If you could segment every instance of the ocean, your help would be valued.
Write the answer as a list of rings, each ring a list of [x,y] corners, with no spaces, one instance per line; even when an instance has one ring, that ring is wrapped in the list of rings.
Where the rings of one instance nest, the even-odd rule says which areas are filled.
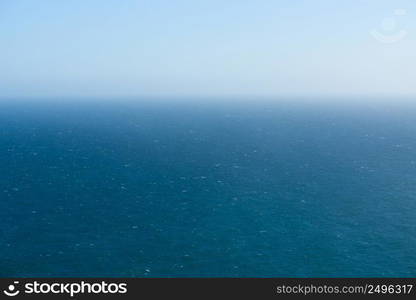
[[[0,102],[0,277],[416,277],[416,105],[407,104],[358,102],[348,104],[289,102],[164,101],[157,102],[97,101],[35,102]]]

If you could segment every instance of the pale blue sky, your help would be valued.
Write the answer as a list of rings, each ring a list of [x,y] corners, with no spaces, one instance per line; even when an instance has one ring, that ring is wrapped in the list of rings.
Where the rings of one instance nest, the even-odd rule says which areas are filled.
[[[150,0],[146,1],[130,0],[0,0],[0,98],[101,97],[105,98],[138,97],[257,97],[307,97],[364,95],[369,96],[416,96],[416,0],[356,0],[348,1],[312,0],[277,1],[217,0]],[[393,39],[394,43],[385,43],[385,39]]]

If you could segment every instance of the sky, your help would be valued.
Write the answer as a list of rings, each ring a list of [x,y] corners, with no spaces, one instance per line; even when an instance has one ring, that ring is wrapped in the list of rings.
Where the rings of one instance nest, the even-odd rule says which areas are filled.
[[[349,1],[313,0],[280,1],[276,0],[198,0],[147,0],[75,0],[67,1],[45,0],[0,0],[0,99],[21,98],[87,98],[198,97],[269,97],[277,99],[285,97],[344,97],[355,96],[384,97],[416,97],[416,0],[353,0]]]

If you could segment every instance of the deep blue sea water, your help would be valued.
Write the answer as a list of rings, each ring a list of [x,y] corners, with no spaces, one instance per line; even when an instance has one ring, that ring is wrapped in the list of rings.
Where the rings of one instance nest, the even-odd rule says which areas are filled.
[[[159,103],[155,104],[115,102],[17,103],[5,102],[0,105],[0,276],[209,277],[416,277],[416,105],[358,104],[348,105],[276,103]]]

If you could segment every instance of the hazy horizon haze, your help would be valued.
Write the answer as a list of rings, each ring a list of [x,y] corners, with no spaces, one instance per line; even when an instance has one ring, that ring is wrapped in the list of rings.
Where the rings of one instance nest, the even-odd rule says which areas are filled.
[[[0,99],[27,98],[36,99],[49,98],[128,98],[132,99],[151,98],[249,98],[262,97],[270,99],[301,98],[396,97],[411,98],[416,96],[415,74],[416,66],[416,42],[414,38],[416,23],[414,16],[416,5],[413,1],[371,1],[357,0],[346,3],[323,1],[295,1],[290,3],[279,1],[201,1],[197,3],[187,0],[171,1],[74,1],[68,2],[19,0],[0,2],[0,69]],[[374,35],[374,31],[382,37],[393,37],[394,41],[388,43]]]

